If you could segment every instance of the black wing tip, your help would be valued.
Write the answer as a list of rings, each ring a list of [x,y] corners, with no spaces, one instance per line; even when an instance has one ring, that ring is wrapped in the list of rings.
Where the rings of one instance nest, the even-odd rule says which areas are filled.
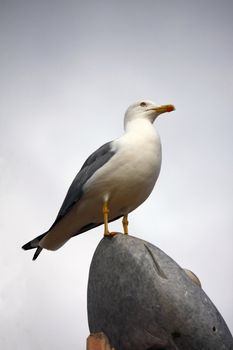
[[[39,241],[38,239],[36,246],[34,243],[36,242],[32,241],[31,241],[23,245],[22,248],[24,250],[36,249],[35,253],[32,259],[32,260],[36,260],[39,255],[41,252],[43,248],[42,248],[38,245]]]
[[[34,255],[33,256],[32,260],[35,261],[41,252],[43,248],[39,247],[36,248],[36,247],[31,246],[30,242],[22,246],[22,249],[25,250],[36,249],[36,251]]]
[[[23,245],[22,248],[24,250],[37,249],[38,251],[37,253],[37,250],[35,254],[37,258],[37,256],[38,256],[42,249],[41,247],[40,249],[39,243],[42,238],[48,233],[46,232],[38,236],[32,240]]]
[[[35,261],[41,252],[43,248],[39,247],[36,249],[36,251],[32,259],[34,261]]]
[[[31,244],[31,242],[29,242],[25,244],[21,247],[23,250],[27,250],[35,248],[35,246],[34,248]]]
[[[32,260],[35,261],[41,252],[43,248],[39,247],[35,248],[37,247],[32,247],[30,243],[30,242],[22,246],[22,249],[25,250],[36,249],[35,254],[33,256]]]

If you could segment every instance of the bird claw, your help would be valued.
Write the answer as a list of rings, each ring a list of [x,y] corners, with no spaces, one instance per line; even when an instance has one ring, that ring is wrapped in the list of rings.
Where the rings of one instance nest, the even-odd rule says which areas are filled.
[[[117,236],[117,232],[107,232],[109,233],[104,233],[104,237],[109,238],[113,238],[116,234]]]

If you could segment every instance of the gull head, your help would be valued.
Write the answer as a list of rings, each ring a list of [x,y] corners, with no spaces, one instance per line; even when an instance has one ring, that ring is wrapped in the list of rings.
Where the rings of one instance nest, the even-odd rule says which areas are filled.
[[[143,119],[147,120],[152,123],[153,123],[156,118],[161,114],[166,112],[170,112],[175,110],[174,106],[170,104],[162,105],[158,105],[151,101],[146,100],[142,100],[135,103],[128,107],[128,108],[125,113],[124,124],[125,129],[127,125],[127,124],[137,119]]]

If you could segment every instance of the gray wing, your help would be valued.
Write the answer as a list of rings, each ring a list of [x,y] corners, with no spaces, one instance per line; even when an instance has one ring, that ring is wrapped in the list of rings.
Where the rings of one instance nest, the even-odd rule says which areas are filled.
[[[55,221],[50,229],[55,226],[80,199],[83,193],[83,187],[89,178],[111,158],[116,152],[112,148],[112,140],[111,142],[106,143],[89,156],[76,176],[71,185],[69,189]]]
[[[89,178],[111,158],[116,152],[112,148],[112,141],[105,144],[98,149],[92,154],[88,158],[85,162],[73,181],[69,189],[55,221],[51,227],[48,231],[25,244],[22,248],[25,250],[37,248],[33,257],[33,261],[38,257],[42,250],[42,249],[39,245],[40,240],[56,225],[81,198],[83,193],[83,187]],[[75,235],[79,234],[97,226],[101,224],[89,223],[78,232]],[[115,217],[112,221],[117,219]]]

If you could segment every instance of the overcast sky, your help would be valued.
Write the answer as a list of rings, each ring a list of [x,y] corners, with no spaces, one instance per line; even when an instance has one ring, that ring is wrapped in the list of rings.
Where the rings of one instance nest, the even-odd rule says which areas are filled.
[[[190,1],[184,0],[118,1],[0,0],[0,88],[0,240],[0,348],[6,350],[71,350],[84,349],[88,330],[86,306],[86,294],[88,271],[93,253],[103,234],[102,226],[73,239],[57,252],[44,251],[36,262],[31,262],[32,254],[21,250],[21,245],[47,230],[54,220],[69,186],[87,156],[103,143],[121,135],[123,131],[123,115],[128,105],[143,98],[160,103],[174,103],[177,112],[162,116],[155,122],[163,143],[163,162],[160,177],[151,196],[143,205],[130,215],[130,233],[157,245],[182,266],[190,269],[198,275],[205,291],[222,314],[229,327],[233,332],[233,231],[232,203],[233,199],[233,136],[233,2],[229,0]],[[121,230],[120,222],[110,224],[112,230]]]

